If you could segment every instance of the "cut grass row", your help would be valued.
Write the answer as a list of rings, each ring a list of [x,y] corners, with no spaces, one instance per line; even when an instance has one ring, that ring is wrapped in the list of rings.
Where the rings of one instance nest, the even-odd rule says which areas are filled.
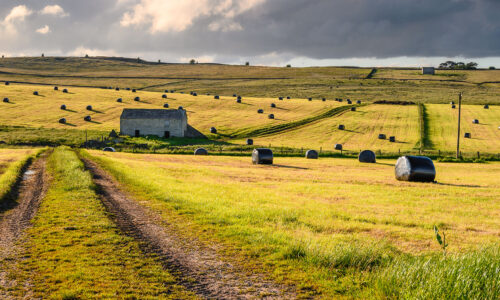
[[[264,268],[275,280],[298,284],[301,295],[339,296],[372,298],[401,297],[444,298],[462,293],[471,297],[498,296],[500,292],[497,271],[500,261],[498,254],[498,222],[494,215],[499,208],[499,187],[495,176],[500,164],[474,165],[437,164],[439,185],[397,182],[393,177],[392,160],[368,166],[347,159],[322,159],[314,162],[296,158],[279,158],[274,166],[252,166],[248,158],[167,156],[153,155],[112,154],[92,151],[82,154],[97,161],[145,205],[162,216],[166,222],[175,223],[184,234],[196,236],[210,244],[225,245],[219,250],[227,255],[239,257],[239,261],[249,269]],[[446,231],[450,246],[448,257],[443,259],[433,235],[432,226],[437,225]],[[414,280],[403,285],[402,269]],[[445,275],[459,276],[461,280],[452,285]],[[429,259],[434,263],[435,273],[426,272]],[[493,250],[481,249],[476,245],[491,245]],[[417,278],[426,278],[426,282],[418,284]],[[470,286],[474,288],[467,292],[462,292]]]
[[[180,299],[195,298],[176,284],[174,277],[164,270],[156,259],[141,252],[139,245],[133,238],[124,236],[110,219],[96,193],[92,178],[74,152],[66,148],[57,148],[48,160],[48,169],[52,179],[50,188],[40,207],[37,215],[33,221],[33,227],[28,230],[28,239],[25,257],[11,275],[16,279],[18,284],[12,292],[18,296],[22,296],[24,289],[23,283],[28,282],[32,289],[32,297],[37,298],[66,299],[159,299]]]

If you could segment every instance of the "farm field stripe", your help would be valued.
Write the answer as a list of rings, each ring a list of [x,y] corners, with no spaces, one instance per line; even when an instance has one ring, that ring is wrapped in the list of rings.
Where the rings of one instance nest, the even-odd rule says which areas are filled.
[[[263,275],[257,273],[249,274],[242,271],[238,267],[220,259],[214,250],[198,241],[177,235],[172,227],[146,208],[140,205],[120,190],[113,178],[94,162],[85,158],[81,158],[87,168],[94,177],[94,183],[99,187],[103,204],[114,216],[115,221],[122,231],[145,243],[145,251],[155,253],[163,262],[165,268],[179,277],[179,284],[202,297],[221,299],[235,299],[260,298],[264,296],[268,298],[282,298],[291,299],[296,297],[295,293],[288,288],[263,279]]]
[[[15,194],[19,194],[18,202],[11,211],[6,212],[4,216],[0,221],[0,298],[4,299],[8,299],[9,295],[7,289],[15,285],[15,280],[9,279],[6,264],[13,265],[13,261],[17,260],[22,247],[17,243],[24,234],[26,229],[31,226],[30,222],[36,213],[49,185],[45,168],[46,166],[46,158],[48,154],[45,154],[33,163],[24,174],[18,186],[14,186]]]

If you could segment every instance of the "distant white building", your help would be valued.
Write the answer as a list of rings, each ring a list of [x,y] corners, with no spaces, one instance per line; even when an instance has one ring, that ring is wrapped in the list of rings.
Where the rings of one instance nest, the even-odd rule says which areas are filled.
[[[170,109],[124,109],[120,119],[120,133],[123,135],[134,136],[136,137],[148,135],[154,135],[167,138],[172,137],[185,137],[188,129],[186,111],[181,109],[176,110]]]
[[[435,75],[435,68],[433,67],[422,67],[422,74],[425,75]]]

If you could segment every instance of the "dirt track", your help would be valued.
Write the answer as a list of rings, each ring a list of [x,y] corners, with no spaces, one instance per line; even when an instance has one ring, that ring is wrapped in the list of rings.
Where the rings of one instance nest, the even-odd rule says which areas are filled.
[[[18,197],[17,202],[12,201],[3,205],[0,209],[0,299],[8,299],[13,298],[4,290],[17,284],[7,277],[7,270],[15,266],[15,261],[19,258],[22,248],[17,241],[20,241],[26,229],[31,225],[30,222],[38,210],[39,205],[45,194],[48,188],[48,182],[45,167],[46,160],[44,156],[32,164],[24,174],[21,182],[18,187]],[[29,291],[26,296],[29,298]]]
[[[93,162],[84,159],[85,166],[92,174],[95,182],[100,190],[102,201],[122,231],[143,242],[145,251],[155,254],[160,258],[165,268],[179,278],[178,284],[204,298],[217,299],[251,299],[260,298],[275,299],[279,298],[290,299],[296,298],[294,292],[290,289],[264,279],[261,274],[249,274],[244,272],[236,266],[221,260],[214,249],[202,244],[200,241],[182,236],[175,232],[175,229],[148,209],[142,206],[121,191],[110,175],[109,175]]]

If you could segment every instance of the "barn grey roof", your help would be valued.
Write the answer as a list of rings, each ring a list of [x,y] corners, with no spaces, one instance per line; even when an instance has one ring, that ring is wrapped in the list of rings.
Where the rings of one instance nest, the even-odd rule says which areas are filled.
[[[121,115],[121,119],[162,119],[183,118],[186,116],[186,112],[184,110],[170,109],[124,109]]]

